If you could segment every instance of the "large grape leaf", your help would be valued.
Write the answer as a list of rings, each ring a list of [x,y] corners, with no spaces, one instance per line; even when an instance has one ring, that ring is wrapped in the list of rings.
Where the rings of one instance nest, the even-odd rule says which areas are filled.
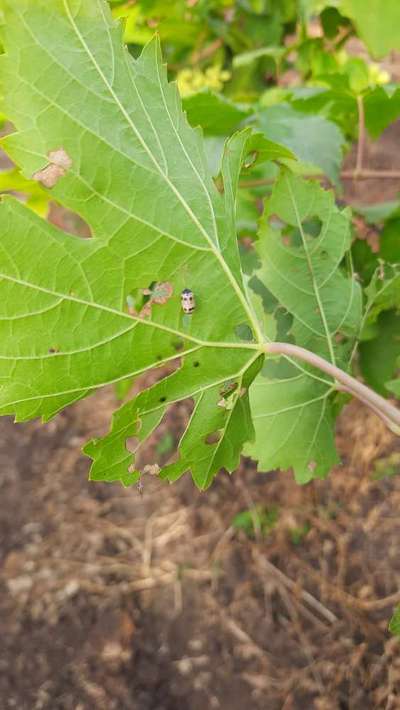
[[[400,264],[380,262],[366,290],[367,301],[364,315],[359,352],[360,368],[366,382],[375,388],[380,393],[387,396],[388,391],[400,396],[400,380],[393,379],[399,371],[400,347]],[[393,235],[390,221],[383,231],[387,238],[379,254],[389,257],[398,256],[398,231],[395,227]],[[395,236],[395,240],[392,244],[391,236]],[[393,221],[393,226],[397,225],[397,221]]]
[[[350,245],[350,233],[347,212],[336,207],[332,193],[322,190],[318,185],[284,173],[275,186],[264,216],[257,251],[262,265],[255,275],[276,300],[278,315],[284,306],[291,319],[288,337],[297,345],[305,347],[344,367],[349,364],[351,345],[359,330],[361,315],[361,290],[353,275],[340,266]],[[332,428],[333,414],[332,406],[333,382],[318,375],[308,366],[300,372],[292,366],[271,367],[272,362],[267,362],[251,388],[250,399],[256,433],[255,443],[246,445],[245,451],[258,460],[261,467],[287,468],[293,465],[297,480],[303,483],[314,477],[322,477],[337,461]]]
[[[121,43],[121,32],[103,0],[53,0],[50,10],[47,0],[1,0],[5,24],[0,71],[5,109],[18,131],[3,139],[3,146],[29,179],[33,177],[51,190],[54,198],[80,215],[91,226],[92,238],[83,240],[60,231],[10,197],[0,204],[0,414],[15,414],[17,421],[40,415],[45,419],[101,386],[120,381],[180,357],[181,367],[174,375],[116,413],[111,434],[100,442],[93,442],[86,450],[95,460],[92,478],[133,482],[138,474],[127,470],[133,456],[125,449],[125,438],[135,432],[141,439],[153,430],[169,403],[189,396],[195,400],[195,411],[181,445],[181,472],[190,468],[197,483],[204,488],[219,467],[235,468],[244,439],[254,436],[248,408],[248,387],[257,370],[260,349],[255,342],[243,342],[238,334],[245,324],[260,341],[259,327],[243,286],[234,222],[235,194],[242,161],[250,151],[252,160],[291,157],[290,152],[244,129],[228,143],[222,166],[223,195],[217,190],[207,168],[201,134],[187,125],[175,86],[168,84],[156,39],[149,44],[135,62]],[[192,288],[198,306],[192,316],[182,314],[180,292],[186,287]],[[235,383],[226,406],[218,406],[224,384]],[[178,476],[176,464],[170,476]],[[206,441],[212,433],[218,440]]]
[[[294,152],[299,159],[321,169],[334,182],[338,181],[339,171],[342,161],[345,139],[339,127],[334,123],[319,115],[308,115],[297,111],[288,104],[281,104],[261,109],[256,115],[256,124],[259,129],[265,132],[269,139],[279,142]]]
[[[205,134],[216,135],[226,135],[231,133],[250,113],[249,108],[235,103],[223,95],[207,89],[193,94],[183,99],[183,107],[187,114],[189,122],[194,126],[201,125]]]
[[[381,0],[340,0],[339,5],[340,11],[352,18],[360,36],[365,42],[372,55],[379,58],[390,52],[391,50],[400,49],[400,37],[399,33],[400,15],[400,5],[398,0],[385,0],[384,4]]]
[[[85,451],[93,458],[92,479],[134,483],[138,477],[133,455],[126,448],[126,438],[135,437],[140,444],[152,433],[172,403],[190,397],[194,408],[173,463],[167,465],[161,475],[173,481],[188,469],[199,487],[206,488],[219,468],[235,469],[244,443],[259,438],[251,453],[267,468],[294,464],[299,481],[324,475],[336,459],[333,447],[331,383],[306,366],[270,361],[262,376],[266,334],[274,331],[260,311],[260,297],[249,297],[240,266],[235,220],[239,174],[261,160],[293,159],[291,151],[246,128],[226,142],[217,188],[207,166],[202,135],[187,124],[175,86],[168,83],[156,39],[147,46],[137,61],[132,59],[122,44],[120,27],[114,23],[104,0],[53,0],[50,10],[47,0],[0,0],[6,31],[1,34],[6,53],[0,58],[0,73],[5,110],[17,130],[2,143],[27,178],[35,177],[61,204],[79,214],[90,226],[92,238],[81,239],[58,230],[11,197],[0,203],[0,414],[15,414],[17,421],[40,415],[45,419],[103,385],[120,382],[174,360],[176,371],[116,410],[109,434],[88,444]],[[269,203],[259,249],[259,281],[293,323],[288,337],[343,365],[358,326],[360,301],[358,286],[341,265],[349,245],[348,216],[336,209],[331,194],[284,172]],[[192,315],[183,314],[179,295],[184,288],[192,289],[197,305]],[[289,416],[264,427],[261,420],[277,414]],[[267,380],[273,380],[268,398],[259,395]],[[275,214],[285,226],[281,236],[274,225]],[[280,394],[275,389],[276,379],[284,380]],[[266,431],[270,448],[263,449]],[[277,315],[277,332],[284,330]]]

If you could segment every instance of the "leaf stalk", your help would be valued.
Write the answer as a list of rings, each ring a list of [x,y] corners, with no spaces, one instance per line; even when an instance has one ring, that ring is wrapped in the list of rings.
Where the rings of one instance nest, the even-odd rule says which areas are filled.
[[[345,392],[353,396],[370,408],[378,416],[379,416],[393,433],[400,435],[400,411],[393,405],[384,398],[353,377],[325,359],[306,349],[290,343],[273,342],[264,344],[264,351],[268,354],[285,355],[299,359],[317,368],[333,378],[335,388],[339,391]]]

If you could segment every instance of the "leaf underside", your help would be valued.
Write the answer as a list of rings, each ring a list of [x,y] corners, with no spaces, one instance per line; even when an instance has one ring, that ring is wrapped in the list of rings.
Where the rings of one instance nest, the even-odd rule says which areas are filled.
[[[53,0],[50,13],[47,0],[1,0],[5,26],[2,38],[6,53],[0,58],[0,76],[5,112],[17,130],[1,141],[26,178],[46,179],[53,198],[82,217],[90,227],[92,238],[81,239],[57,230],[11,197],[0,203],[0,414],[14,414],[17,422],[41,415],[45,421],[65,407],[107,384],[117,383],[180,358],[176,371],[116,410],[109,435],[89,443],[84,450],[93,460],[91,479],[135,483],[139,475],[125,441],[134,435],[141,444],[155,429],[172,403],[191,397],[194,409],[179,445],[177,459],[166,466],[160,475],[173,481],[189,469],[198,487],[207,488],[219,468],[235,469],[243,447],[266,468],[294,466],[299,482],[325,475],[336,460],[332,431],[331,383],[321,381],[312,370],[287,361],[266,363],[255,341],[266,318],[260,319],[243,282],[235,228],[236,193],[240,172],[249,155],[256,160],[292,159],[291,151],[245,129],[227,141],[221,165],[222,194],[217,189],[207,167],[201,133],[188,125],[175,86],[167,81],[157,39],[146,46],[138,60],[132,60],[104,0]],[[330,194],[284,172],[269,202],[257,249],[262,265],[257,276],[278,307],[264,317],[278,321],[282,309],[292,320],[288,338],[346,366],[351,342],[359,328],[360,292],[343,260],[350,245],[347,215],[336,208]],[[184,287],[195,293],[196,309],[190,317],[182,312],[180,298]],[[313,218],[322,225],[318,237],[307,232]],[[245,326],[251,340],[240,339]],[[281,227],[269,223],[276,214]],[[279,229],[287,225],[284,242]]]

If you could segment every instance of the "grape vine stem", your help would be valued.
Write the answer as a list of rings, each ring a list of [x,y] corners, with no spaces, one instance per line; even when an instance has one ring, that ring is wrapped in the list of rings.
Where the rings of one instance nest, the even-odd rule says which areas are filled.
[[[365,385],[333,364],[321,357],[299,346],[288,343],[274,342],[264,344],[264,351],[268,354],[273,354],[293,357],[301,360],[317,368],[333,378],[337,390],[347,393],[357,398],[372,410],[375,414],[381,418],[391,431],[400,436],[400,411],[388,401]]]

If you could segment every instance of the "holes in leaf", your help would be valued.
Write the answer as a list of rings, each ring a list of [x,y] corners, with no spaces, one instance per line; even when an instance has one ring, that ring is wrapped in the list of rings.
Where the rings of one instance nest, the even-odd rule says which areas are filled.
[[[138,437],[129,437],[126,441],[126,447],[129,452],[134,453],[138,447],[140,443],[140,441]]]
[[[90,227],[78,214],[62,206],[53,200],[49,201],[48,221],[60,229],[74,236],[85,238],[89,238],[92,236]]]
[[[258,151],[250,151],[243,161],[243,168],[245,169],[249,169],[256,163],[258,156]]]
[[[309,218],[302,223],[303,229],[305,233],[314,238],[319,237],[321,232],[322,226],[322,222],[319,217],[315,216]]]
[[[195,361],[193,364],[194,369],[195,368],[198,368],[200,366],[200,362],[199,361]]]
[[[220,438],[221,440],[222,432],[218,430],[209,434],[205,437],[205,443],[209,445],[213,445],[219,442]]]
[[[236,402],[236,396],[232,397],[237,390],[238,386],[238,382],[234,380],[229,380],[220,387],[219,392],[219,399],[216,406],[226,409],[232,409]],[[237,396],[241,396],[241,392],[239,392]]]
[[[222,385],[219,391],[219,395],[225,399],[229,398],[235,391],[236,390],[238,386],[237,382],[233,380],[228,381]]]
[[[292,238],[293,234],[289,232],[285,231],[286,232],[282,232],[281,239],[282,242],[284,246],[288,247],[292,246]]]
[[[132,289],[126,296],[127,311],[130,315],[142,318],[150,317],[152,313],[152,308],[154,304],[161,305],[165,304],[171,297],[173,293],[173,285],[169,282],[158,282],[152,281],[148,287]]]
[[[254,335],[252,330],[248,324],[247,323],[243,323],[238,325],[234,328],[234,332],[236,336],[240,338],[242,341],[249,342],[254,341]]]
[[[275,214],[271,214],[268,219],[269,226],[273,229],[278,230],[282,230],[287,224],[283,221]]]
[[[249,275],[255,271],[261,267],[261,262],[254,248],[253,240],[249,237],[242,237],[239,241],[239,253],[243,272]]]
[[[278,301],[272,293],[268,290],[264,284],[257,276],[253,276],[249,281],[249,285],[253,292],[261,297],[264,309],[268,313],[273,313],[278,305]]]
[[[167,409],[154,430],[145,440],[140,442],[135,451],[135,468],[145,474],[162,467],[178,459],[177,446],[185,430],[194,407],[194,399],[188,398],[169,405]],[[144,482],[147,486],[149,482],[145,478]],[[135,436],[131,439],[135,444]]]
[[[275,310],[274,314],[277,325],[277,332],[276,336],[279,341],[283,340],[288,341],[290,332],[293,322],[293,316],[282,306],[278,306]]]
[[[167,398],[166,396],[162,396],[163,397],[160,397],[159,401],[161,402],[159,403],[163,403],[166,402]]]

